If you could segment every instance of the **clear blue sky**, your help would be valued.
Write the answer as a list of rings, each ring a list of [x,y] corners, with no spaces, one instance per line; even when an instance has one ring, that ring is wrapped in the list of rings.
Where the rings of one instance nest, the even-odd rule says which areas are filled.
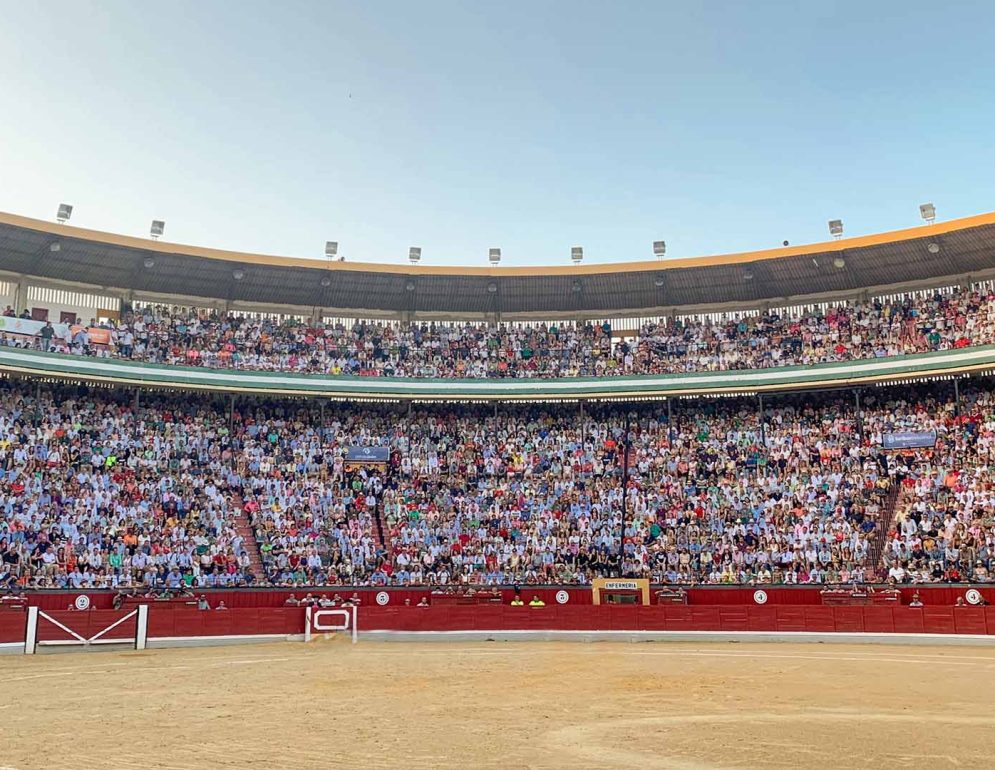
[[[995,7],[989,2],[699,2],[415,2],[172,2],[6,1],[0,35],[0,209],[51,220],[59,201],[74,203],[73,225],[146,236],[151,218],[166,219],[166,240],[295,256],[321,256],[325,239],[337,239],[348,259],[405,262],[408,245],[423,246],[425,264],[485,264],[488,246],[502,246],[507,265],[568,263],[570,245],[584,245],[588,262],[649,258],[653,239],[666,238],[671,256],[692,256],[825,240],[827,219],[841,217],[849,236],[916,225],[919,202],[934,201],[942,220],[995,209]]]

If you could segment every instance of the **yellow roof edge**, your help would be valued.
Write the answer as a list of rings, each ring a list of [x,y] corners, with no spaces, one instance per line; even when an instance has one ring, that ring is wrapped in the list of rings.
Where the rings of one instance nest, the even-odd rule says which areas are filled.
[[[0,212],[0,224],[32,230],[43,233],[89,241],[96,243],[160,253],[212,259],[248,265],[394,274],[407,276],[430,275],[455,275],[505,277],[528,276],[576,276],[681,269],[750,263],[765,260],[839,252],[866,247],[932,237],[995,223],[995,211],[958,219],[875,234],[818,243],[720,255],[601,264],[522,267],[481,267],[402,265],[380,263],[340,262],[247,253],[166,242],[93,230]]]

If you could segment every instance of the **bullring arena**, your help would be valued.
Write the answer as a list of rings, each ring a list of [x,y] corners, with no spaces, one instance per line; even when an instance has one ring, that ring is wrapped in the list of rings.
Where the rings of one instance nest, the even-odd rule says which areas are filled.
[[[339,639],[307,646],[297,643],[0,659],[0,743],[4,765],[21,768],[359,767],[604,768],[928,768],[988,766],[995,746],[991,693],[995,678],[995,649],[939,646],[689,643],[463,642],[350,643]]]
[[[0,453],[0,722],[0,768],[378,767],[591,768],[921,768],[989,766],[995,749],[991,697],[995,667],[995,213],[861,238],[737,255],[606,267],[429,269],[264,257],[116,236],[0,213]]]
[[[995,623],[995,612],[983,607],[918,608],[781,604],[792,592],[772,590],[761,607],[752,591],[738,591],[743,604],[708,605],[702,588],[691,594],[699,606],[561,606],[552,591],[535,590],[550,606],[411,606],[406,592],[361,592],[369,607],[324,610],[282,606],[288,592],[242,593],[242,602],[271,604],[210,612],[153,602],[141,605],[147,626],[139,636],[137,609],[30,610],[37,626],[32,650],[8,641],[0,658],[0,744],[5,768],[351,767],[428,768],[459,765],[489,768],[775,768],[984,767],[995,748],[990,696],[995,679],[995,653],[984,623]],[[7,640],[23,629],[7,615]],[[813,601],[812,592],[795,592],[795,601]],[[571,588],[569,598],[583,601],[586,592]],[[946,589],[933,589],[929,598],[939,600]]]

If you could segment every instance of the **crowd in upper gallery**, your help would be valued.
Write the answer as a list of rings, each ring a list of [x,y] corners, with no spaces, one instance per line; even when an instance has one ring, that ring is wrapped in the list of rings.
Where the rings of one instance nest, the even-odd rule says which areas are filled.
[[[33,337],[6,333],[0,336],[0,343],[82,355],[110,356],[142,362],[228,369],[280,371],[374,377],[451,378],[549,378],[740,370],[858,360],[953,349],[995,343],[995,291],[984,285],[955,290],[816,307],[799,313],[775,309],[727,318],[679,316],[659,319],[632,330],[614,329],[611,323],[512,323],[500,324],[421,322],[401,323],[368,321],[313,323],[297,318],[283,320],[233,313],[148,306],[129,309],[119,320],[80,326],[46,325]]]

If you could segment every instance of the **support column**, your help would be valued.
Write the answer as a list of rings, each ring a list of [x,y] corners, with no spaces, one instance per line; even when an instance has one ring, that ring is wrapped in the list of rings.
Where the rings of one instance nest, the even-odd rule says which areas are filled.
[[[758,394],[758,403],[760,424],[762,445],[766,448],[767,442],[765,426],[765,418],[764,409],[763,394]]]
[[[954,381],[955,405],[955,416],[960,416],[961,410],[960,394],[959,383],[959,378],[955,378]]]
[[[622,508],[621,527],[619,549],[619,561],[617,577],[622,577],[622,563],[624,559],[624,543],[627,514],[627,487],[629,476],[629,457],[631,448],[630,417],[630,412],[626,409],[625,416],[623,443],[623,463],[622,486]]]
[[[854,390],[856,414],[856,422],[858,438],[862,441],[864,436],[861,406],[859,389]]]
[[[234,413],[235,397],[234,393],[230,394],[229,407],[229,441],[233,435],[234,431]]]
[[[21,276],[15,285],[15,291],[13,301],[13,307],[17,317],[27,308],[27,296],[28,286],[27,277]]]

